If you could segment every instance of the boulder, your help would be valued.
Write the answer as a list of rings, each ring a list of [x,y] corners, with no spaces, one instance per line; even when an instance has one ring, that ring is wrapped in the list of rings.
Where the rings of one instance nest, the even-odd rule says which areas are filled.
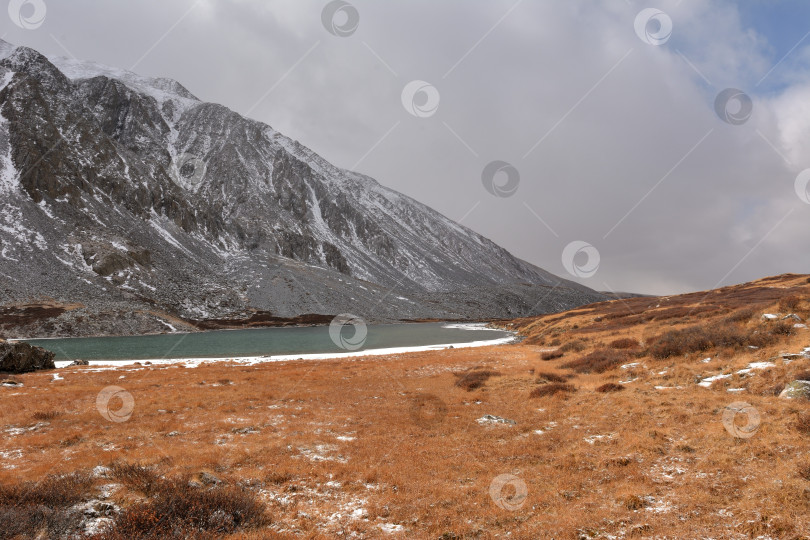
[[[795,380],[785,386],[784,390],[780,393],[779,397],[786,399],[810,399],[810,381]]]
[[[497,424],[512,425],[516,424],[516,421],[493,415],[487,414],[476,420],[480,425],[491,424]]]
[[[54,369],[55,365],[53,361],[54,353],[41,348],[25,343],[11,343],[5,342],[0,344],[0,372],[13,373],[24,373],[47,369]]]
[[[72,366],[89,366],[89,361],[85,359],[76,359],[69,365]]]
[[[210,486],[217,486],[223,484],[223,480],[216,476],[204,471],[199,473],[199,480],[203,485]]]

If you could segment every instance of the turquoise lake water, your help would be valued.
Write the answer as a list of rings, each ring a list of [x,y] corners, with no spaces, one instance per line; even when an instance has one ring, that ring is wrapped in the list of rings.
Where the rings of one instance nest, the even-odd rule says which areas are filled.
[[[330,335],[328,326],[290,327],[240,330],[213,331],[185,334],[168,334],[143,336],[25,340],[30,343],[52,351],[56,354],[56,360],[132,360],[237,357],[245,356],[327,354],[353,352],[337,346]],[[478,327],[474,329],[448,328],[442,323],[412,323],[405,324],[369,325],[365,341],[359,351],[375,349],[467,343],[494,340],[510,336],[509,332]],[[354,326],[345,326],[341,336],[350,343],[354,335]]]

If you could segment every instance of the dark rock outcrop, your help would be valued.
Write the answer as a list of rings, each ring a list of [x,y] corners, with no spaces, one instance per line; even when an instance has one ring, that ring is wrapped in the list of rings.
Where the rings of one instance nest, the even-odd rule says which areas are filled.
[[[0,344],[0,372],[19,374],[48,369],[54,369],[55,365],[53,361],[54,353],[41,348],[24,343],[14,343],[4,342]]]

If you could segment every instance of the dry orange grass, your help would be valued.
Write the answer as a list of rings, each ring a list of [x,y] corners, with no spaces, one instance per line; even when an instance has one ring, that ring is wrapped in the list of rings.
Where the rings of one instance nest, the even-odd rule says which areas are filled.
[[[810,345],[810,331],[777,336],[772,344],[756,349],[722,346],[660,360],[644,352],[650,341],[672,330],[719,322],[742,308],[755,308],[751,316],[732,323],[751,333],[761,327],[760,313],[777,311],[782,297],[798,295],[797,312],[809,305],[806,277],[788,276],[717,293],[623,300],[513,323],[528,337],[522,344],[343,360],[282,362],[252,366],[217,364],[195,368],[136,366],[100,371],[92,367],[59,369],[62,381],[45,372],[19,376],[24,387],[0,387],[0,515],[23,481],[37,482],[53,474],[77,473],[78,498],[100,497],[100,487],[114,485],[109,497],[133,527],[170,503],[165,494],[179,493],[185,505],[171,504],[173,515],[199,520],[195,509],[220,505],[228,511],[213,520],[214,538],[496,538],[594,538],[598,537],[717,538],[801,538],[810,532],[810,474],[808,464],[807,403],[778,399],[773,389],[810,370],[810,359],[783,360],[779,352],[796,352]],[[626,349],[626,364],[609,367],[602,373],[575,374],[563,364],[609,346],[617,339],[637,339],[641,350]],[[126,389],[134,398],[133,416],[121,423],[105,420],[96,408],[97,393],[111,384]],[[735,438],[722,423],[728,404],[745,400],[759,412],[761,422],[750,438]],[[704,295],[714,308],[694,315],[656,320],[658,309],[692,308]],[[541,339],[578,344],[562,359],[542,361]],[[535,389],[572,383],[578,391],[528,398]],[[456,382],[473,372],[496,372],[475,389]],[[110,467],[110,473],[84,484],[82,479],[98,465]],[[732,375],[704,389],[695,382],[719,373]],[[773,367],[737,373],[753,361],[774,363]],[[236,524],[227,516],[260,511],[253,519]],[[487,413],[516,423],[478,422]],[[736,415],[731,429],[744,429],[746,418]],[[230,490],[229,503],[208,490]],[[624,392],[600,392],[607,385],[622,385]],[[633,316],[643,322],[615,326]],[[203,487],[186,493],[189,480]],[[223,484],[207,485],[213,475]]]

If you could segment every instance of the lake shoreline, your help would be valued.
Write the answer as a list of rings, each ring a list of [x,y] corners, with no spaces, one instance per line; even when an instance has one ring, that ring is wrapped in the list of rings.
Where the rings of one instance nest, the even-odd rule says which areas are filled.
[[[56,354],[55,363],[58,368],[65,368],[80,360],[92,366],[103,366],[184,364],[193,368],[203,363],[230,362],[249,364],[297,360],[317,360],[389,355],[416,352],[497,345],[519,341],[518,333],[484,322],[466,323],[447,322],[414,324],[385,324],[354,328],[362,341],[352,342],[354,338],[341,334],[342,328],[320,327],[273,329],[247,329],[240,332],[222,330],[166,335],[28,340],[22,342],[48,349]]]
[[[149,365],[160,366],[182,364],[188,368],[196,367],[203,364],[229,362],[245,365],[253,365],[276,362],[338,359],[355,358],[370,356],[383,356],[454,349],[494,346],[519,342],[519,336],[515,332],[511,336],[493,339],[468,342],[413,346],[409,347],[394,347],[343,352],[277,355],[230,357],[210,357],[188,358],[113,360],[88,360],[88,366],[111,367],[138,365]],[[69,360],[55,361],[56,368],[60,369],[71,366],[73,362]]]

